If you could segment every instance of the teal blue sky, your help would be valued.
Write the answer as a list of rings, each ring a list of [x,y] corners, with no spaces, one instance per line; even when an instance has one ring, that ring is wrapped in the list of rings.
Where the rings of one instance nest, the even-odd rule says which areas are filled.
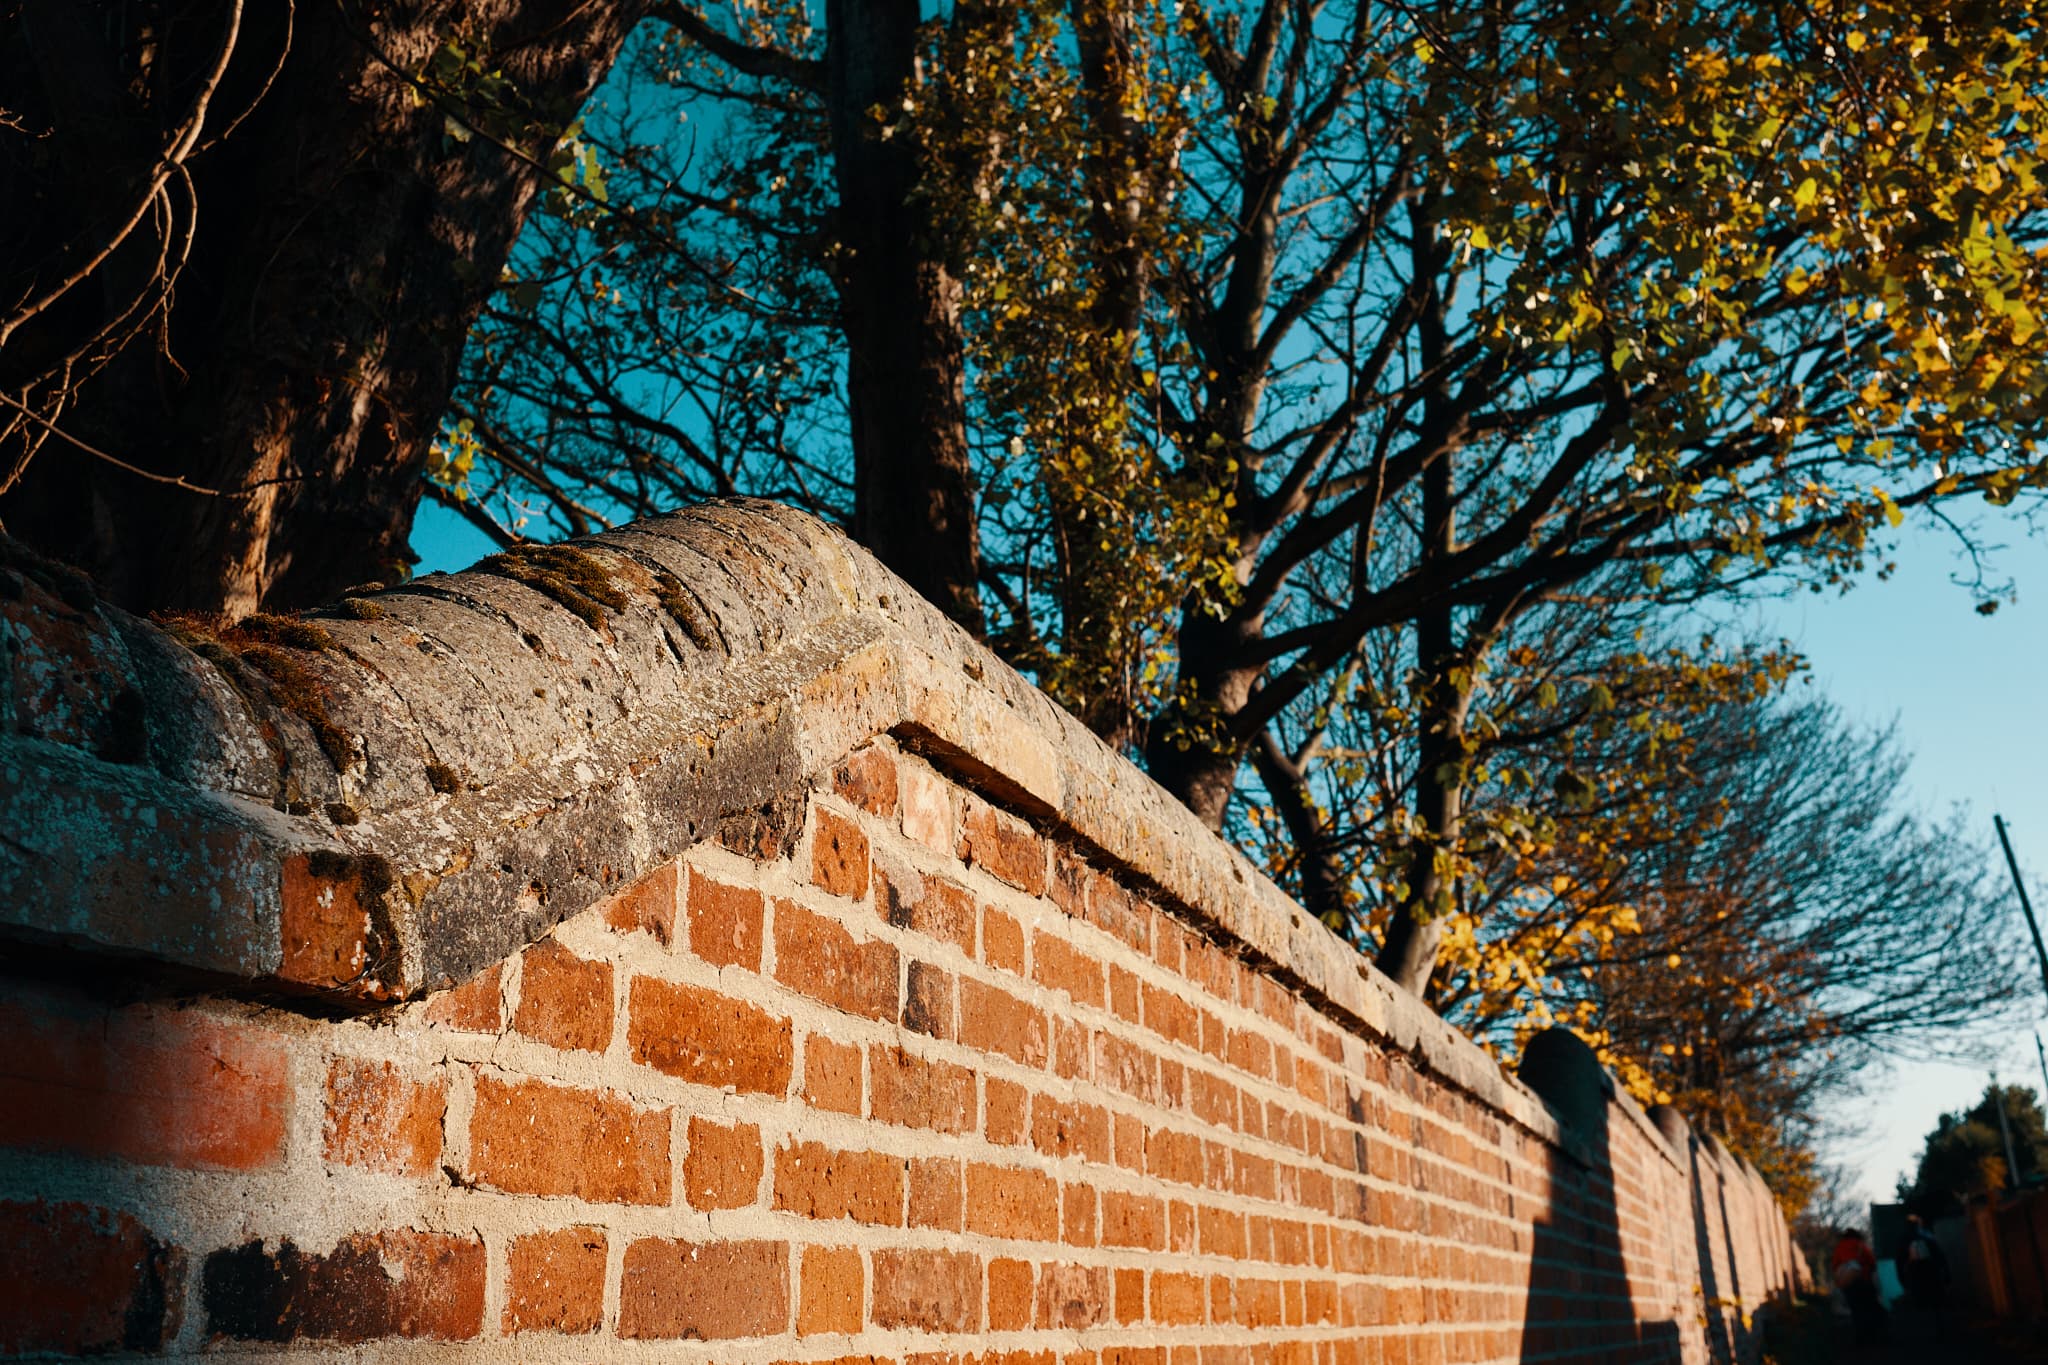
[[[1967,569],[1951,536],[1931,529],[1905,535],[1894,556],[1898,569],[1889,579],[1866,578],[1846,593],[1796,594],[1757,600],[1736,613],[1741,624],[1758,636],[1787,638],[1810,658],[1811,675],[1799,685],[1823,691],[1855,719],[1870,725],[1892,724],[1913,761],[1904,800],[1938,817],[1961,804],[1989,846],[1993,811],[2005,815],[2037,903],[2048,910],[2048,888],[2034,874],[2048,875],[2048,732],[2038,694],[2048,671],[2048,538],[2028,539],[2018,518],[1985,521],[1987,538],[2006,542],[1992,559],[1998,575],[2011,581],[2016,594],[1990,617],[1976,613],[1977,596],[1954,580]],[[1832,1115],[1829,1155],[1848,1167],[1866,1198],[1887,1198],[1941,1112],[1974,1102],[1993,1066],[2011,1081],[2041,1083],[2031,1033],[1986,1028],[1937,1041],[1975,1055],[1967,1062],[1902,1059],[1863,1077],[1862,1094]],[[422,506],[413,540],[421,573],[459,569],[491,551],[490,542],[453,514],[429,502]],[[2023,942],[2026,930],[2016,901],[2008,898],[2011,932]],[[2048,1020],[2048,1003],[2032,1012]]]
[[[1953,580],[1968,571],[1952,536],[1927,528],[1904,538],[1895,557],[1899,570],[1887,580],[1865,579],[1845,594],[1799,595],[1754,603],[1746,614],[1759,630],[1788,638],[1807,655],[1812,669],[1809,682],[1865,724],[1892,724],[1903,748],[1913,755],[1906,800],[1937,816],[1959,805],[1989,846],[1994,812],[2004,814],[2037,909],[2048,905],[2048,735],[2039,694],[2048,670],[2048,538],[2028,539],[2017,517],[1979,522],[1986,537],[2005,542],[1992,558],[1997,572],[2012,582],[2015,596],[1990,617],[1975,612],[1976,596]],[[1863,1096],[1841,1112],[1829,1145],[1869,1198],[1888,1198],[1941,1112],[1964,1107],[1979,1097],[1994,1066],[2006,1080],[2041,1087],[2032,1033],[1987,1027],[1944,1041],[1977,1054],[1970,1062],[1904,1060],[1864,1077]],[[2019,905],[2000,880],[2011,932],[2024,945],[2027,932]],[[2048,1018],[2040,986],[2033,982],[2030,1019]]]

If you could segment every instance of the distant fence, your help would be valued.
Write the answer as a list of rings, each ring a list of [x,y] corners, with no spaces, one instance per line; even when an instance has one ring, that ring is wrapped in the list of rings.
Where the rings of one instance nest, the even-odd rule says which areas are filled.
[[[2048,1318],[2048,1231],[2048,1190],[2035,1189],[1970,1206],[1960,1219],[1965,1253],[1963,1264],[1955,1267],[1958,1280],[1972,1307],[1997,1317],[2036,1321]]]

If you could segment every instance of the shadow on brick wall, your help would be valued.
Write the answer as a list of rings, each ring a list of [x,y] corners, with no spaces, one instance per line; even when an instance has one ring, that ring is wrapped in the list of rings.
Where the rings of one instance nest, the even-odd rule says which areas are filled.
[[[1736,1243],[1728,1209],[1725,1183],[1716,1171],[1710,1200],[1703,1160],[1704,1147],[1681,1114],[1668,1106],[1658,1106],[1649,1115],[1669,1142],[1686,1159],[1700,1290],[1705,1309],[1705,1333],[1713,1360],[1730,1362],[1745,1358],[1747,1336],[1740,1324],[1739,1306],[1733,1313],[1726,1306],[1742,1304],[1744,1292],[1739,1262],[1732,1252]],[[1723,1255],[1715,1256],[1717,1244]]]
[[[1639,1318],[1620,1224],[1610,1128],[1611,1080],[1590,1048],[1571,1031],[1550,1029],[1530,1040],[1518,1070],[1521,1078],[1567,1127],[1567,1145],[1547,1148],[1551,1216],[1535,1223],[1521,1357],[1524,1364],[1595,1360],[1606,1365],[1679,1365],[1684,1353],[1681,1326],[1676,1320]]]

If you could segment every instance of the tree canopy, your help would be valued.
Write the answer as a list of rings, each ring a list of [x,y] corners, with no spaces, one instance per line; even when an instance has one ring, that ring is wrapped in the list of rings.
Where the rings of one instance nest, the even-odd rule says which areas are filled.
[[[1638,610],[1770,583],[1840,584],[1873,562],[1903,517],[1965,497],[2005,505],[2039,487],[2042,410],[2038,28],[1968,5],[1405,6],[1095,3],[954,6],[888,37],[896,83],[849,128],[832,52],[858,9],[756,8],[741,23],[678,9],[636,45],[583,132],[609,167],[610,205],[574,201],[530,239],[479,332],[435,491],[499,532],[569,531],[702,492],[766,490],[864,525],[864,408],[916,413],[951,474],[970,460],[975,515],[922,520],[978,581],[917,582],[1217,826],[1249,768],[1307,869],[1337,866],[1343,773],[1317,738],[1332,711],[1377,703],[1414,737],[1382,793],[1400,836],[1383,845],[1383,966],[1426,989],[1446,912],[1496,827],[1467,828],[1465,810],[1494,738],[1484,696],[1535,674],[1510,658],[1530,616],[1578,603]],[[930,284],[898,317],[931,375],[876,380],[856,307],[878,269]],[[848,235],[872,216],[844,194],[855,158],[895,148],[910,265]],[[1324,918],[1352,929],[1341,877],[1296,882]],[[1641,665],[1617,651],[1590,696],[1644,685]],[[1738,659],[1694,661],[1734,687]]]
[[[2035,1183],[2048,1175],[2048,1123],[2034,1089],[2021,1085],[1987,1085],[1984,1095],[1971,1108],[1942,1114],[1929,1134],[1913,1176],[1899,1181],[1898,1198],[1912,1211],[1934,1219],[1957,1211],[1966,1198],[1994,1193],[2013,1186]],[[2000,1118],[2001,1106],[2018,1168],[2010,1169]]]

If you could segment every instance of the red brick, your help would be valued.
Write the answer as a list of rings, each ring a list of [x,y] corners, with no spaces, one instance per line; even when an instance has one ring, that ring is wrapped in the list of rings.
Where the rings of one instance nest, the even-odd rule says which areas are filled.
[[[1151,912],[1145,904],[1108,875],[1098,873],[1090,884],[1086,913],[1091,923],[1143,954],[1150,951]]]
[[[1151,952],[1153,959],[1170,972],[1180,974],[1182,970],[1184,944],[1190,937],[1183,927],[1161,912],[1154,911],[1150,917],[1152,941]]]
[[[664,946],[670,945],[673,939],[678,897],[682,879],[679,865],[672,861],[663,864],[614,895],[605,903],[603,916],[607,926],[620,933],[646,932]]]
[[[290,1092],[285,1047],[275,1035],[249,1026],[187,1011],[138,1007],[109,1010],[35,992],[20,1003],[0,1003],[0,1146],[59,1151],[90,1157],[116,1157],[143,1164],[205,1169],[256,1170],[281,1160]]]
[[[1094,1037],[1094,1073],[1098,1084],[1115,1089],[1143,1102],[1156,1103],[1159,1097],[1157,1058],[1144,1047],[1107,1033],[1096,1033]]]
[[[1238,1091],[1226,1079],[1198,1070],[1193,1075],[1191,1090],[1191,1107],[1196,1116],[1204,1122],[1223,1128],[1234,1129],[1238,1127]]]
[[[716,1088],[730,1086],[738,1091],[781,1095],[787,1092],[793,1066],[793,1039],[790,1021],[711,990],[640,976],[631,985],[628,1039],[633,1060],[682,1079]]]
[[[1080,1330],[1107,1322],[1111,1314],[1111,1284],[1109,1271],[1106,1267],[1048,1263],[1040,1267],[1039,1278],[1038,1326],[1042,1329]]]
[[[1185,1201],[1173,1200],[1168,1204],[1168,1249],[1175,1254],[1192,1254],[1196,1251],[1194,1207]]]
[[[927,1227],[957,1232],[961,1230],[963,1213],[962,1171],[960,1162],[949,1158],[913,1158],[909,1164],[909,1225],[917,1227]]]
[[[759,890],[719,883],[694,870],[689,878],[686,906],[691,953],[715,966],[737,966],[753,972],[760,969],[764,936],[764,900]]]
[[[974,1072],[950,1062],[922,1058],[898,1048],[877,1044],[869,1047],[870,1105],[872,1117],[881,1122],[959,1134],[975,1127],[978,1110]]]
[[[977,1051],[997,1053],[1031,1067],[1043,1067],[1048,1059],[1048,1020],[1044,1011],[1005,991],[965,977],[960,982],[961,1015],[960,1041]]]
[[[873,1252],[873,1324],[885,1330],[908,1328],[934,1332],[974,1332],[981,1327],[982,1263],[978,1257],[968,1253],[938,1250],[892,1248]]]
[[[1197,1275],[1155,1271],[1151,1277],[1149,1317],[1153,1322],[1165,1326],[1197,1325],[1206,1321],[1204,1280]]]
[[[902,830],[907,837],[944,856],[954,856],[955,847],[953,801],[953,790],[949,782],[916,759],[906,759],[898,765],[899,795]]]
[[[848,1219],[873,1225],[902,1226],[904,1215],[905,1162],[902,1158],[873,1152],[836,1150],[815,1142],[801,1142],[776,1149],[773,1202],[775,1209],[818,1219]]]
[[[1109,968],[1109,982],[1108,997],[1110,1009],[1120,1018],[1129,1023],[1141,1023],[1140,984],[1134,973],[1113,964]]]
[[[0,1202],[0,1322],[0,1353],[10,1357],[45,1353],[69,1356],[119,1351],[155,1353],[177,1336],[183,1298],[184,1254],[159,1240],[133,1217],[79,1203]]]
[[[901,1024],[910,1031],[949,1041],[955,1037],[954,1010],[954,978],[951,974],[929,963],[914,961],[908,965]]]
[[[666,1110],[641,1110],[614,1092],[565,1087],[532,1080],[503,1081],[489,1074],[478,1074],[470,1130],[469,1175],[479,1183],[514,1194],[577,1197],[601,1203],[667,1204],[672,1193],[669,1157],[670,1115]]]
[[[1186,1089],[1187,1068],[1182,1064],[1162,1057],[1158,1062],[1159,1102],[1163,1107],[1174,1110],[1184,1110],[1187,1104]]]
[[[1244,1216],[1230,1211],[1203,1206],[1197,1213],[1200,1250],[1202,1254],[1242,1259],[1246,1252],[1246,1230]]]
[[[1105,1003],[1104,964],[1065,940],[1041,931],[1033,934],[1033,978],[1046,988],[1064,991],[1078,1003],[1099,1007]]]
[[[788,1331],[790,1318],[789,1244],[777,1241],[693,1242],[649,1237],[630,1244],[625,1253],[617,1331],[620,1338],[717,1340],[774,1335]]]
[[[483,1323],[487,1255],[481,1240],[412,1229],[346,1236],[328,1253],[304,1253],[287,1238],[272,1249],[260,1240],[209,1254],[203,1267],[201,1297],[207,1316],[206,1337],[277,1343],[314,1340],[348,1345],[385,1338],[465,1340],[479,1336]]]
[[[1107,1163],[1111,1160],[1111,1119],[1108,1109],[1083,1102],[1065,1102],[1041,1094],[1033,1104],[1032,1133],[1034,1146],[1042,1153],[1056,1157],[1078,1155],[1089,1161]]]
[[[796,1332],[801,1337],[824,1334],[850,1334],[859,1332],[863,1326],[865,1274],[860,1251],[855,1248],[808,1246],[802,1252]]]
[[[683,1165],[684,1196],[692,1207],[702,1210],[734,1209],[754,1204],[759,1197],[764,1160],[759,1128],[751,1124],[721,1125],[693,1115],[688,1128],[689,1149]]]
[[[1031,1263],[1017,1259],[997,1258],[988,1264],[987,1329],[993,1332],[1025,1329],[1031,1325],[1034,1274]]]
[[[1101,1352],[1099,1365],[1169,1365],[1168,1348],[1160,1346],[1146,1347],[1107,1347]],[[1270,1365],[1315,1365],[1311,1357],[1289,1355],[1294,1344],[1284,1343],[1276,1347]],[[1187,1365],[1200,1358],[1194,1355],[1195,1347],[1182,1347],[1182,1365]],[[1119,1304],[1120,1322],[1123,1304],[1120,1297]],[[1119,1272],[1120,1282],[1125,1272]]]
[[[596,1331],[603,1323],[607,1246],[603,1230],[593,1227],[573,1227],[515,1237],[509,1244],[503,1329],[506,1333],[535,1332],[582,1334]]]
[[[1157,1197],[1134,1195],[1119,1191],[1106,1191],[1102,1196],[1102,1243],[1107,1246],[1123,1246],[1157,1250],[1163,1249],[1166,1241],[1165,1206]]]
[[[1277,982],[1262,974],[1255,974],[1250,978],[1254,998],[1246,1001],[1287,1033],[1293,1033],[1297,1001],[1291,993]]]
[[[1282,1265],[1307,1266],[1311,1259],[1309,1229],[1307,1224],[1289,1219],[1274,1219],[1271,1224],[1272,1259]]]
[[[890,925],[954,944],[971,957],[975,951],[977,910],[973,896],[965,888],[941,878],[926,876],[906,867],[877,868],[881,883],[878,893],[878,909]]]
[[[316,871],[310,854],[287,856],[281,869],[278,926],[281,954],[277,976],[323,990],[358,983],[368,972],[375,947],[369,906],[375,903],[375,893],[367,886],[366,861],[353,858],[339,859],[339,872]]]
[[[1234,1318],[1240,1325],[1250,1328],[1276,1327],[1284,1324],[1284,1306],[1280,1282],[1269,1280],[1239,1279],[1233,1287]]]
[[[880,940],[857,942],[845,927],[792,901],[778,899],[775,903],[774,935],[776,952],[775,977],[784,984],[836,1009],[875,1020],[896,1022],[898,1015],[898,955],[895,946]]]
[[[495,964],[464,983],[429,997],[423,1006],[422,1015],[426,1022],[459,1031],[496,1034],[502,1030],[502,964]]]
[[[893,817],[897,807],[898,783],[896,762],[889,752],[868,746],[849,755],[834,767],[831,777],[831,788],[835,794],[868,813],[885,818]]]
[[[982,914],[982,959],[991,967],[1020,974],[1025,970],[1025,938],[1023,928],[1015,918],[993,907],[984,907]]]
[[[1184,974],[1205,994],[1217,1000],[1228,1002],[1234,999],[1233,960],[1215,945],[1191,936],[1187,944],[1183,964]]]
[[[1093,1071],[1090,1032],[1087,1025],[1056,1014],[1053,1018],[1053,1071],[1063,1079],[1085,1081],[1092,1079]]]
[[[1145,1128],[1143,1122],[1133,1115],[1113,1115],[1114,1162],[1119,1166],[1132,1171],[1143,1171],[1145,1167]]]
[[[444,1084],[411,1080],[390,1063],[337,1058],[329,1063],[322,1149],[326,1162],[416,1177],[438,1170],[446,1103]]]
[[[1098,1206],[1097,1193],[1093,1186],[1078,1182],[1070,1182],[1062,1188],[1062,1242],[1074,1246],[1095,1246],[1098,1241]]]
[[[1232,1184],[1236,1193],[1252,1198],[1270,1201],[1275,1198],[1277,1190],[1277,1172],[1275,1164],[1271,1159],[1239,1151],[1235,1154],[1232,1166]]]
[[[1045,842],[1027,823],[971,795],[963,797],[964,809],[956,855],[971,865],[984,868],[999,879],[1035,896],[1046,891],[1047,859]]]
[[[813,1107],[859,1116],[861,1110],[863,1088],[861,1051],[857,1045],[837,1043],[822,1035],[810,1034],[805,1041],[803,1099]]]
[[[1115,1317],[1118,1323],[1127,1325],[1142,1321],[1145,1315],[1144,1270],[1136,1268],[1116,1268],[1113,1273]]]
[[[984,1132],[989,1142],[1000,1145],[1020,1144],[1024,1140],[1027,1091],[1020,1085],[993,1077],[985,1079],[985,1113]]]
[[[1309,1064],[1305,1059],[1298,1059],[1295,1068],[1294,1084],[1297,1092],[1309,1103],[1319,1108],[1327,1106],[1328,1090],[1324,1073],[1320,1068]]]
[[[1195,1008],[1183,995],[1147,984],[1144,988],[1145,1025],[1169,1041],[1182,1043],[1190,1048],[1199,1050],[1201,1043],[1200,1017]]]
[[[1206,1178],[1206,1165],[1202,1156],[1202,1139],[1166,1128],[1156,1128],[1145,1139],[1145,1173],[1160,1181],[1175,1181],[1181,1185],[1200,1185]]]
[[[965,1224],[968,1231],[1014,1240],[1059,1241],[1060,1229],[1060,1192],[1057,1182],[1040,1170],[970,1162],[966,1168],[966,1201]]]
[[[543,1043],[561,1049],[601,1052],[609,1045],[613,1023],[613,969],[610,963],[583,960],[550,938],[531,945],[523,954],[519,1004],[513,1020],[513,1029]]]
[[[858,899],[866,896],[870,880],[869,843],[866,835],[855,821],[821,807],[816,809],[812,841],[812,883],[830,894]]]

